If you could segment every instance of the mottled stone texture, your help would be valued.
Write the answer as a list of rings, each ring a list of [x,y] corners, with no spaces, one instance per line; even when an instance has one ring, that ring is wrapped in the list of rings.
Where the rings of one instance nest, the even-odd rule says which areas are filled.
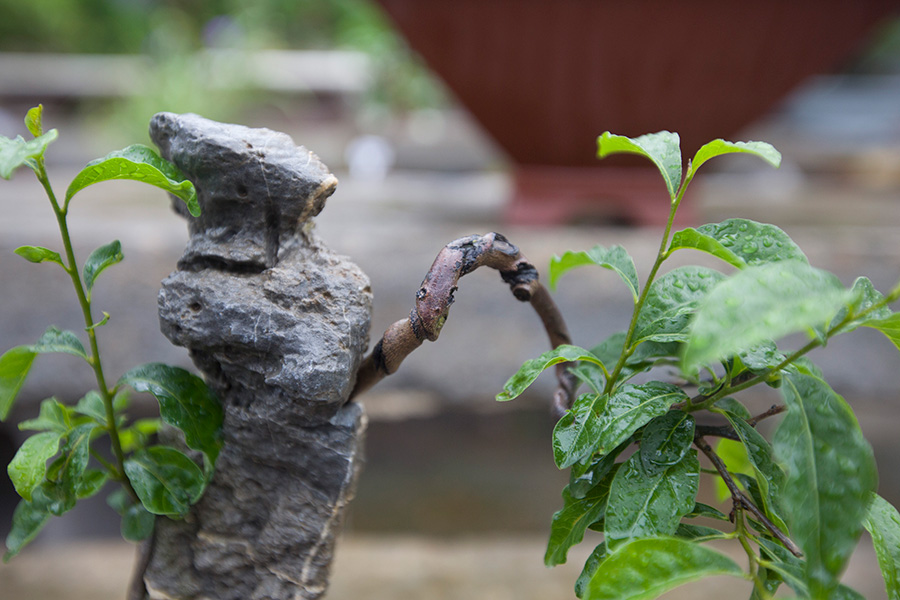
[[[213,122],[197,116],[161,113],[151,121],[151,136],[164,157],[174,162],[196,184],[203,215],[189,219],[191,237],[177,270],[163,281],[158,307],[163,333],[176,344],[185,346],[225,406],[224,445],[213,479],[205,495],[183,522],[159,518],[144,580],[149,598],[236,600],[318,598],[324,593],[336,535],[361,465],[365,416],[359,404],[345,404],[367,345],[371,303],[368,279],[354,264],[328,251],[313,234],[310,218],[319,213],[338,183],[316,156],[281,133]]]

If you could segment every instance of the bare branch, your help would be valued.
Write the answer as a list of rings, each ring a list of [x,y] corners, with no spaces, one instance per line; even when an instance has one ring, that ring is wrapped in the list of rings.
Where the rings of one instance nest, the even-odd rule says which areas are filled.
[[[460,278],[481,266],[486,266],[498,270],[516,298],[530,303],[541,319],[552,347],[570,343],[571,339],[561,314],[544,286],[539,282],[536,268],[521,255],[517,247],[500,234],[490,233],[482,236],[474,235],[458,239],[448,244],[439,253],[416,293],[416,303],[408,318],[395,323],[388,328],[369,356],[365,359],[358,372],[356,385],[349,398],[354,398],[388,375],[395,372],[403,360],[426,340],[436,341],[448,316]],[[554,411],[560,416],[571,406],[575,388],[575,379],[564,363],[556,366],[558,385],[553,402]]]

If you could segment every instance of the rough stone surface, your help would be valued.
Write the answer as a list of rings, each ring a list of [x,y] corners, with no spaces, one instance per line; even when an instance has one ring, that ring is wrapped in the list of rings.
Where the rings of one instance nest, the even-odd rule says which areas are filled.
[[[313,234],[310,218],[319,212],[338,182],[309,150],[296,146],[286,134],[213,122],[197,116],[161,113],[151,122],[151,135],[165,157],[176,164],[196,184],[203,215],[189,219],[191,238],[177,270],[164,280],[159,297],[160,327],[170,340],[187,348],[225,407],[224,444],[212,482],[203,498],[182,522],[159,518],[145,578],[149,598],[241,600],[320,597],[325,592],[335,537],[361,465],[365,415],[359,404],[345,404],[367,343],[372,299],[367,278],[355,265],[327,250]]]

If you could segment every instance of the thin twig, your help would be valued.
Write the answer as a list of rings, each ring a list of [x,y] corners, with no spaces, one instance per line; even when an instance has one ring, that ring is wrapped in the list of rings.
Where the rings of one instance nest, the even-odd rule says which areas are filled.
[[[351,399],[363,392],[386,376],[395,372],[403,360],[426,340],[436,341],[448,316],[460,278],[481,266],[486,266],[497,270],[518,300],[530,303],[540,317],[553,348],[571,341],[565,322],[546,288],[539,282],[536,268],[503,236],[497,233],[490,233],[482,236],[476,235],[458,239],[445,246],[437,256],[416,294],[416,303],[408,318],[391,325],[358,370],[356,385],[350,395]],[[575,388],[575,378],[564,363],[556,366],[558,387],[554,395],[554,411],[559,417],[572,405]]]
[[[732,478],[725,465],[702,436],[695,436],[694,444],[709,458],[731,493],[735,505],[747,510],[753,514],[755,518],[795,556],[802,557],[802,553],[798,546],[783,532],[775,525],[767,517],[738,487]]]
[[[762,413],[751,418],[747,422],[751,427],[755,427],[761,421],[769,417],[780,414],[786,411],[787,407],[784,405],[772,405],[769,409]]]

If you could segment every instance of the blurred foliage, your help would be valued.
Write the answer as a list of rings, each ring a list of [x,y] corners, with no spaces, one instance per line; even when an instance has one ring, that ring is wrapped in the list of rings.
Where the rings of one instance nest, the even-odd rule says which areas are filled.
[[[140,54],[148,58],[147,74],[142,74],[142,86],[133,97],[88,107],[88,111],[130,138],[142,133],[150,116],[157,111],[198,112],[215,119],[226,120],[239,117],[241,111],[260,101],[259,91],[236,85],[221,85],[224,77],[238,83],[243,68],[239,53],[265,49],[341,49],[362,51],[372,56],[373,84],[363,100],[379,112],[439,106],[446,102],[443,90],[393,28],[379,7],[369,0],[155,0],[0,0],[0,52]],[[211,68],[212,58],[204,50],[238,50],[237,59],[226,72]]]

